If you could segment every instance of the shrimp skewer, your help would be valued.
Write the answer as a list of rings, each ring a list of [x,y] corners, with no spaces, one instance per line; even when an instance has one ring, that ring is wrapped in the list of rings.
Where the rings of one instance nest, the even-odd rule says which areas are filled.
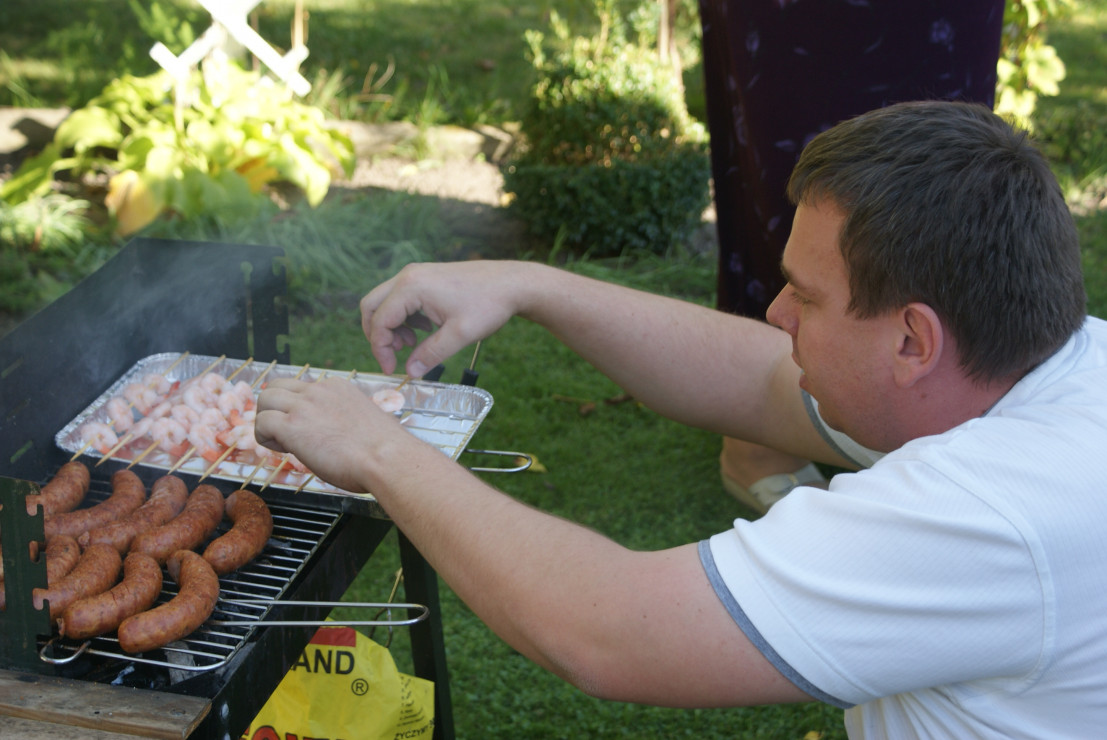
[[[156,419],[149,429],[149,435],[156,442],[147,448],[127,466],[128,470],[151,454],[155,449],[160,448],[170,453],[183,442],[187,435],[187,430],[179,421],[170,417],[173,406],[169,401],[165,401],[151,409],[147,417]],[[224,353],[207,366],[197,377],[204,376],[227,357]],[[168,423],[158,424],[163,420]],[[106,457],[97,463],[98,466]],[[167,446],[169,442],[173,443]]]
[[[142,386],[152,392],[164,394],[168,393],[172,387],[167,376],[168,372],[187,356],[187,351],[160,374],[147,374],[143,379]],[[144,414],[144,419],[158,419],[169,416],[172,412],[175,404],[158,396],[159,402],[149,404],[145,411],[135,408]],[[128,444],[133,440],[144,435],[136,434],[132,431],[117,443],[94,464],[98,466],[114,456],[117,451]],[[201,374],[209,372],[215,365],[224,360],[226,355],[222,355],[209,365]],[[129,465],[128,469],[149,454],[152,449],[148,448],[139,457]]]
[[[243,420],[240,425],[233,420],[228,422],[229,426],[228,430],[221,430],[217,438],[227,446],[220,456],[204,471],[199,480],[204,480],[237,449],[256,449],[256,443],[253,439],[253,430],[252,417],[246,418],[246,414],[240,415],[235,414],[234,418]],[[265,377],[277,363],[274,359],[261,374],[248,386],[251,394],[261,384]],[[302,375],[308,367],[306,364],[296,377]],[[245,441],[246,447],[242,446]]]
[[[203,413],[210,410],[211,406],[207,404],[202,404],[197,408],[196,401],[185,398],[185,394],[189,393],[194,389],[201,390],[205,393],[218,397],[210,386],[216,386],[220,388],[229,388],[231,380],[252,363],[254,358],[250,357],[229,376],[225,380],[222,376],[208,374],[215,364],[211,365],[201,374],[191,379],[196,382],[182,394],[183,405],[195,415],[195,420],[190,423],[189,428],[190,433],[188,438],[191,446],[174,464],[167,473],[172,474],[191,458],[200,445],[196,444],[190,429],[199,422]],[[210,435],[203,432],[198,432],[195,439],[208,448],[208,436],[214,448],[214,431],[206,427]],[[207,382],[209,378],[216,378],[217,382]],[[181,415],[189,415],[184,410]]]
[[[188,434],[183,425],[179,422],[169,417],[164,417],[154,421],[149,430],[149,436],[154,442],[127,466],[128,470],[141,461],[155,450],[159,448],[172,455],[179,449],[187,439]]]
[[[103,454],[119,441],[115,433],[108,424],[93,421],[87,423],[82,426],[82,435],[86,442],[86,447],[93,446]]]
[[[168,373],[174,368],[191,353],[186,350],[170,365],[164,370],[157,377],[168,383]],[[91,446],[91,442],[87,442],[73,454],[69,461],[74,461]],[[108,410],[110,420],[108,426],[113,428],[119,422],[114,413],[110,407]],[[130,425],[126,425],[125,427],[117,428],[113,431],[120,432],[127,432]],[[134,405],[124,399],[120,399],[127,403],[127,410],[128,412]],[[120,418],[125,418],[117,407],[116,412]],[[150,379],[154,374],[145,376],[144,380]],[[132,418],[132,425],[134,421]]]

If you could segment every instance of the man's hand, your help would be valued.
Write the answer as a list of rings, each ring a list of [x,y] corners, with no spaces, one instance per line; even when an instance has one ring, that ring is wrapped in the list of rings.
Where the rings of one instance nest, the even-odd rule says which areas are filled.
[[[349,380],[331,379],[309,382],[287,379],[270,381],[259,396],[255,426],[255,435],[259,443],[278,452],[291,452],[322,480],[348,491],[361,493],[368,492],[373,480],[385,470],[380,466],[389,464],[390,451],[406,443],[419,441],[399,425],[396,417],[381,410],[361,388]],[[396,457],[390,464],[402,465]]]
[[[461,263],[409,265],[395,276],[372,290],[361,300],[362,326],[372,350],[384,373],[391,374],[396,368],[396,352],[406,346],[415,347],[407,362],[406,372],[416,379],[461,349],[492,334],[522,309],[527,291],[541,284],[541,280],[527,274],[542,268],[527,263],[483,261]],[[415,331],[433,331],[421,341]]]

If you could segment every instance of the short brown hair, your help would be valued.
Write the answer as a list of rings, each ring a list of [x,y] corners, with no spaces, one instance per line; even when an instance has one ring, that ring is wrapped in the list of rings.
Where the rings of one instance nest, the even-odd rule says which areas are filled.
[[[1054,352],[1082,325],[1087,312],[1077,232],[1057,182],[1044,157],[1027,138],[983,105],[929,100],[894,105],[848,120],[815,137],[803,152],[788,184],[788,195],[795,204],[827,198],[846,213],[839,244],[849,274],[852,314],[862,317],[876,316],[918,300],[934,309],[956,341],[964,370],[981,381],[1023,375]]]

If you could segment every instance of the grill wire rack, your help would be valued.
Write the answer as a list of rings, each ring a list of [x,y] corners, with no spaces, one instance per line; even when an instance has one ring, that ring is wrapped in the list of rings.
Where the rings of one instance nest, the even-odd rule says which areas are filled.
[[[64,665],[87,655],[164,667],[186,673],[208,671],[225,666],[258,627],[305,626],[344,624],[354,626],[406,626],[425,619],[429,611],[424,605],[402,603],[306,602],[281,600],[282,595],[325,541],[342,514],[337,512],[270,504],[275,529],[262,553],[253,562],[220,578],[220,594],[212,616],[195,632],[156,651],[135,655],[124,652],[113,633],[79,642],[53,637],[39,645],[39,659],[51,664]],[[324,621],[267,619],[273,607],[282,606],[338,606],[371,609],[390,616],[360,621]],[[177,594],[176,584],[167,577],[156,605],[164,603]],[[414,611],[414,616],[391,619],[392,609]],[[106,493],[89,491],[92,497],[106,497]],[[225,521],[216,534],[221,534],[227,526]]]

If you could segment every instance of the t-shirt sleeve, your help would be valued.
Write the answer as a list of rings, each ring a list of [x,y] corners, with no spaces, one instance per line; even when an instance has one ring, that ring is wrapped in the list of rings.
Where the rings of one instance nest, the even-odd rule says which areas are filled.
[[[888,457],[877,468],[835,478],[829,491],[799,487],[757,521],[737,520],[733,528],[709,538],[701,547],[701,560],[718,594],[744,633],[783,674],[812,696],[844,708],[901,692],[994,676],[1032,673],[1042,658],[1046,637],[1047,585],[1043,584],[1043,566],[1037,562],[1019,527],[987,503],[953,485],[925,463]],[[921,497],[931,497],[924,508]]]

